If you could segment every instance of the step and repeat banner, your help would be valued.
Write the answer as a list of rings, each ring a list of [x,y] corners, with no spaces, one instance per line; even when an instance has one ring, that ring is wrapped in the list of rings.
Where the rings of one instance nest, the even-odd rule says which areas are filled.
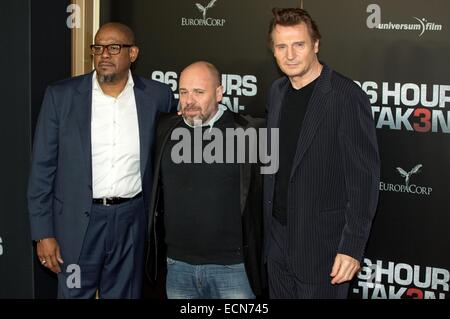
[[[152,1],[136,0],[128,2],[103,0],[101,4],[102,22],[113,21],[121,21],[131,26],[135,32],[140,50],[140,57],[135,66],[135,71],[141,75],[169,84],[177,96],[179,74],[183,68],[197,60],[206,60],[214,64],[222,74],[222,82],[225,92],[222,104],[235,112],[242,112],[263,117],[265,109],[266,92],[274,79],[281,76],[269,49],[267,33],[271,16],[271,10],[274,6],[285,7],[298,7],[302,2],[297,0],[191,0],[181,0]]]
[[[136,0],[101,0],[101,23],[120,20],[135,29],[141,56],[135,67],[135,73],[169,84],[177,97],[179,75],[183,68],[194,61],[206,60],[216,65],[221,73],[225,93],[222,103],[232,111],[264,117],[267,91],[273,81],[281,76],[268,45],[268,27],[273,7],[304,7],[317,22],[322,34],[319,57],[322,61],[356,81],[369,96],[377,131],[381,161],[380,199],[361,272],[351,285],[349,298],[376,299],[417,298],[422,299],[449,299],[450,243],[450,58],[450,0],[346,0],[339,1],[317,0],[174,0],[157,1]],[[32,295],[30,289],[39,289],[33,282],[32,262],[36,259],[32,253],[25,213],[19,222],[12,213],[0,224],[0,297],[26,297]],[[25,268],[20,274],[21,281],[11,280],[13,267]],[[23,193],[16,202],[24,203],[25,186],[21,186]],[[26,208],[21,203],[20,212],[26,212]],[[21,239],[13,240],[12,232]]]
[[[350,290],[350,298],[378,299],[415,298],[449,299],[450,241],[450,59],[450,0],[365,1],[361,0],[330,1],[326,0],[285,1],[277,0],[192,0],[140,1],[136,0],[125,3],[117,1],[102,1],[102,22],[113,20],[122,21],[132,26],[136,33],[141,53],[135,72],[169,84],[177,96],[177,83],[181,70],[193,61],[206,60],[216,65],[221,73],[225,94],[222,103],[232,111],[264,116],[266,95],[271,82],[280,76],[267,43],[268,26],[271,16],[271,8],[303,6],[317,22],[322,35],[319,58],[333,68],[356,81],[369,96],[377,129],[381,160],[380,200],[362,269]]]

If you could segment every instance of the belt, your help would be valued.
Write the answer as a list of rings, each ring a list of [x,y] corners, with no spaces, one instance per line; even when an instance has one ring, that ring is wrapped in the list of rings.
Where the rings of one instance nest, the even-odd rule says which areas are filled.
[[[95,198],[91,201],[95,204],[100,204],[106,206],[117,205],[131,200],[137,198],[142,197],[142,192],[138,193],[138,194],[131,198],[113,197]]]

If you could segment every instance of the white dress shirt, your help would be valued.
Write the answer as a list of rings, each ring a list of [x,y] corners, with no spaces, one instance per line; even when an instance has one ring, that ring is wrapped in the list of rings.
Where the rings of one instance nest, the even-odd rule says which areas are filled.
[[[120,95],[116,98],[104,94],[97,80],[97,75],[94,71],[93,78],[91,131],[93,194],[93,198],[114,197],[121,197],[130,198],[142,191],[140,164],[140,146],[138,120],[134,90],[134,82],[130,71],[127,83]]]

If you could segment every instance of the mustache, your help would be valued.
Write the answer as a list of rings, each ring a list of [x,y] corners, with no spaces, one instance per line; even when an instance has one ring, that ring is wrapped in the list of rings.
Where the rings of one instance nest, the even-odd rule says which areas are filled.
[[[201,111],[201,108],[197,106],[189,106],[185,107],[182,107],[182,111]]]
[[[98,65],[101,66],[115,66],[113,63],[105,61],[101,62],[100,61]]]

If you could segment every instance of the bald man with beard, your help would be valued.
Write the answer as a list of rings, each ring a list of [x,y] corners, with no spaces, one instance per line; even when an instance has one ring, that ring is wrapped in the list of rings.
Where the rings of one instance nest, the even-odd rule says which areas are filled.
[[[233,143],[225,132],[232,130],[244,132],[264,127],[264,121],[228,111],[225,106],[219,105],[223,94],[219,72],[215,66],[205,61],[198,61],[187,66],[181,73],[179,83],[180,108],[178,113],[163,115],[158,122],[155,155],[155,171],[150,209],[148,269],[151,278],[156,279],[158,272],[158,258],[167,247],[167,263],[166,292],[169,299],[251,299],[260,294],[264,282],[261,253],[262,243],[262,179],[258,164],[250,161],[229,161],[229,154],[245,153],[257,145],[255,140],[250,141],[247,149],[230,147]],[[206,138],[202,144],[194,146],[189,142],[181,163],[177,157],[178,136],[181,132],[192,137],[197,134]],[[204,151],[213,146],[213,139],[216,146],[215,154],[222,153],[227,160],[216,159],[197,162],[194,158],[203,157]],[[156,225],[163,220],[164,232]]]

